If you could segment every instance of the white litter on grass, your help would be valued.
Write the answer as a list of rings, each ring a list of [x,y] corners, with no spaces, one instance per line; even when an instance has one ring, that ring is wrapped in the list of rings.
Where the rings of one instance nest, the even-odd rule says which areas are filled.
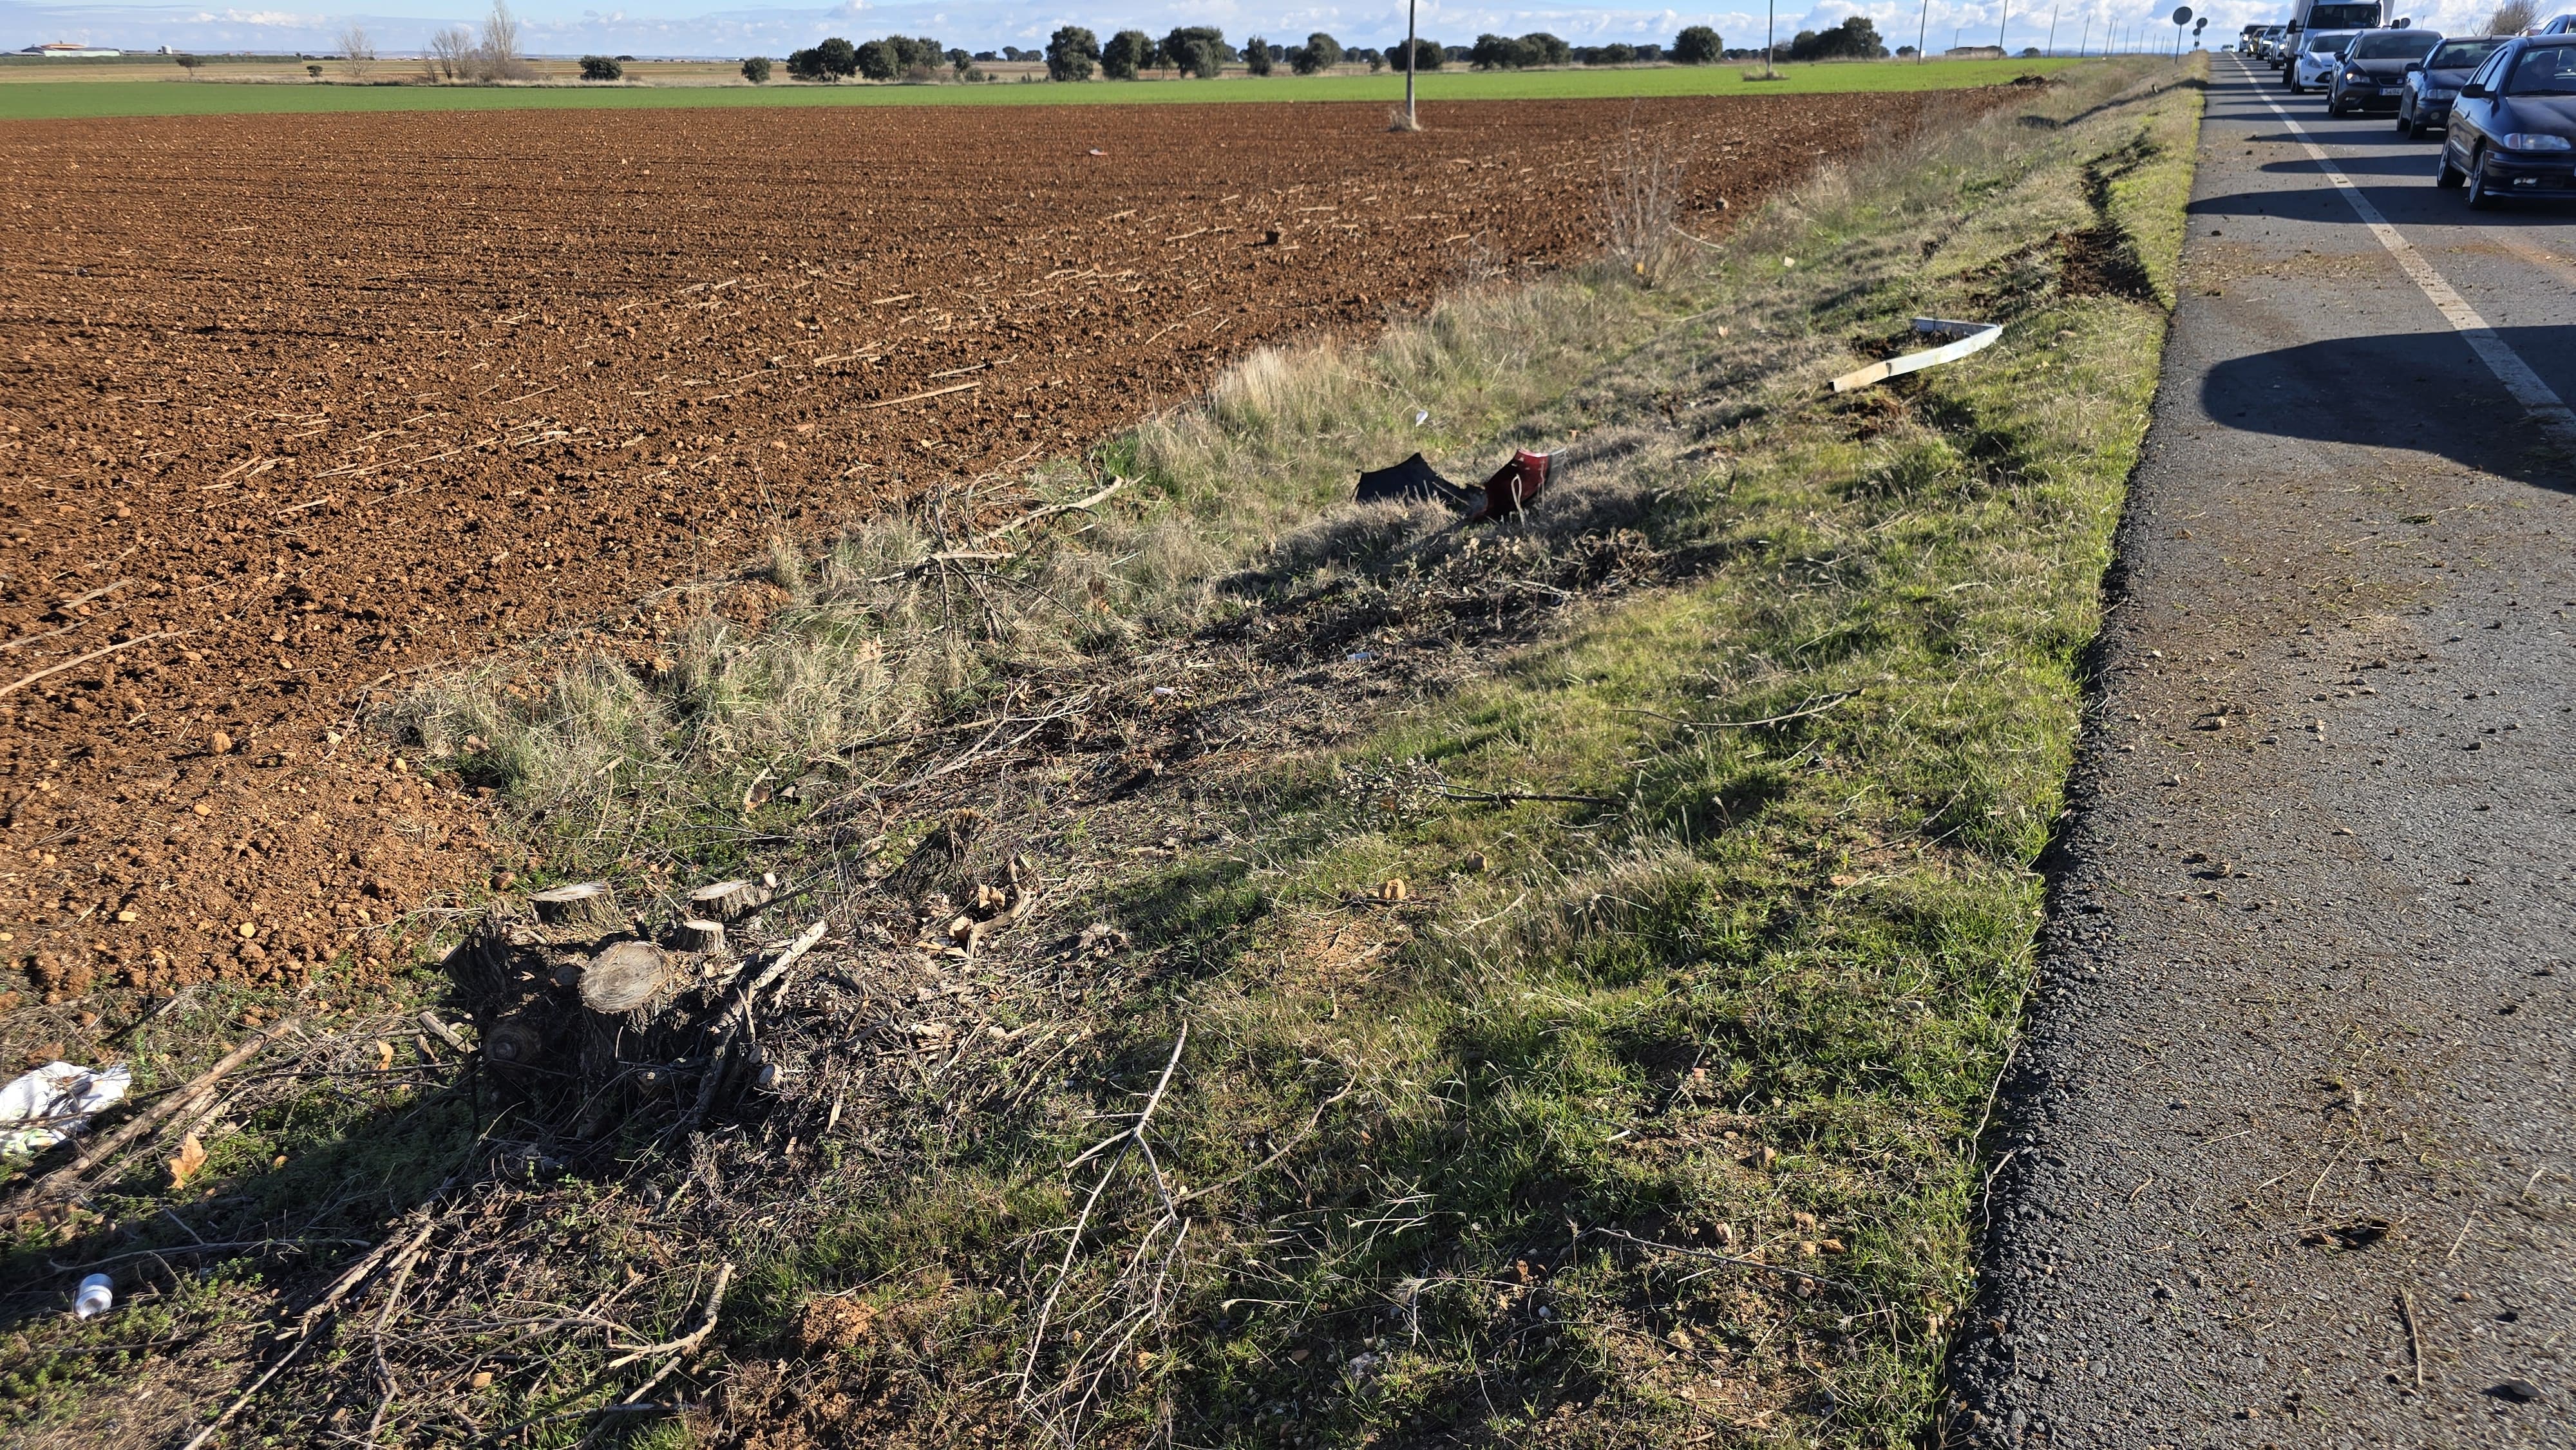
[[[1992,344],[2000,336],[2001,324],[1918,318],[1912,320],[1912,330],[1919,334],[1946,336],[1956,339],[1943,346],[1879,362],[1831,380],[1830,389],[1837,393],[1850,391],[1894,377],[1965,357]]]
[[[0,1087],[0,1154],[42,1151],[86,1129],[89,1116],[120,1101],[131,1085],[130,1069],[123,1064],[97,1071],[55,1060]]]

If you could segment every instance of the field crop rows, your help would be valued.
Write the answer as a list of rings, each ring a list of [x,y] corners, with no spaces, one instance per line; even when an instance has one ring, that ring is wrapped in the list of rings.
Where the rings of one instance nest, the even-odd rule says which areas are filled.
[[[18,124],[0,154],[0,513],[10,540],[0,587],[0,843],[0,949],[46,995],[219,976],[269,981],[377,943],[367,931],[479,869],[480,809],[421,784],[359,729],[374,689],[534,634],[648,663],[653,642],[707,602],[689,582],[736,565],[778,534],[817,534],[927,488],[1073,452],[1196,390],[1219,364],[1261,342],[1369,326],[1483,270],[1550,264],[1594,251],[1603,148],[1633,124],[1693,156],[1689,210],[1760,197],[1814,165],[1993,93],[1450,106],[1431,134],[1389,135],[1382,106],[665,112],[648,127],[611,112]],[[757,586],[725,597],[757,614]]]

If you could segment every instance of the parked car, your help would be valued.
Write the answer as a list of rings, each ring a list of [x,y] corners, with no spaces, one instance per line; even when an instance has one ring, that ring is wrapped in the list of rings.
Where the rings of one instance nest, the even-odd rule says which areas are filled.
[[[2457,91],[2471,72],[2505,42],[2503,37],[2447,38],[2420,64],[2407,67],[2396,123],[2398,130],[2410,139],[2421,139],[2428,129],[2446,126]]]
[[[2340,62],[2342,49],[2361,32],[2348,31],[2309,32],[2300,51],[2292,57],[2286,73],[2288,88],[2292,94],[2305,94],[2310,88],[2323,88],[2329,85],[2334,69]]]
[[[2540,25],[2523,33],[2534,36],[2549,36],[2576,33],[2576,14],[2563,14],[2554,17]]]
[[[2437,163],[2436,184],[2446,188],[2466,187],[2469,206],[2484,209],[2509,196],[2576,191],[2576,35],[2508,39],[2471,73],[2458,92]]]
[[[2420,65],[2444,39],[2436,32],[2414,29],[2362,32],[2344,50],[2341,63],[2332,70],[2328,92],[2328,114],[2338,117],[2358,111],[2399,108],[2408,71]]]

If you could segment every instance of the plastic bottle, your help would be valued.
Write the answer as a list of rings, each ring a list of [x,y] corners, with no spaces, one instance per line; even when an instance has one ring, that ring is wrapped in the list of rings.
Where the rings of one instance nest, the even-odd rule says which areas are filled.
[[[105,1312],[112,1306],[114,1299],[111,1279],[106,1274],[91,1274],[79,1284],[74,1310],[76,1317],[87,1320]]]

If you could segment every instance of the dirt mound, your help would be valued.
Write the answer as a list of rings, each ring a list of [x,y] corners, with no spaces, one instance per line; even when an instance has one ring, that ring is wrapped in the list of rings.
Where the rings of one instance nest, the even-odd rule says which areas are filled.
[[[430,787],[358,732],[371,703],[418,673],[535,636],[649,658],[654,639],[710,602],[683,587],[783,534],[820,532],[932,484],[1076,449],[1190,393],[1251,344],[1366,326],[1484,265],[1550,265],[1593,252],[1602,137],[1630,125],[1669,127],[1693,158],[1691,211],[1756,197],[1817,163],[1979,98],[1957,94],[1442,105],[1428,134],[1388,134],[1381,106],[966,108],[193,118],[10,125],[12,206],[0,211],[0,517],[11,545],[0,581],[1,954],[51,999],[112,981],[155,988],[209,976],[278,979],[342,952],[377,953],[396,913],[494,868],[476,801]]]

